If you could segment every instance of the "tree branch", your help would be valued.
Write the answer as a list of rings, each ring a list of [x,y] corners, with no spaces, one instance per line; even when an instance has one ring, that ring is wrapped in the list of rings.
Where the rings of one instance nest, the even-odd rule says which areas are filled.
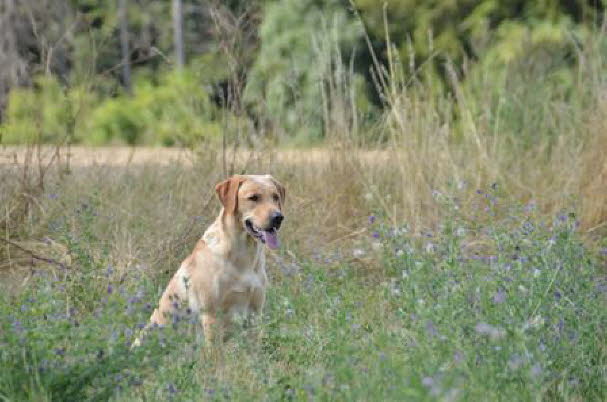
[[[68,269],[68,267],[63,263],[54,259],[41,256],[28,249],[25,248],[9,240],[0,237],[0,241],[1,241],[22,251],[30,255],[33,259],[41,261],[58,266],[64,269]]]

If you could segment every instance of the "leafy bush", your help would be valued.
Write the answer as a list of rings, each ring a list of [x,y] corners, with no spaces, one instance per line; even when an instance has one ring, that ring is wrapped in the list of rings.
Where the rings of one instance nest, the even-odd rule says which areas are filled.
[[[81,121],[78,116],[87,115],[95,101],[95,96],[83,87],[68,90],[52,76],[41,76],[36,79],[33,88],[17,88],[11,91],[4,121],[0,128],[0,141],[5,144],[41,143],[58,142],[68,139],[73,139],[75,133],[82,129]]]
[[[136,81],[132,96],[122,93],[114,97],[98,98],[88,84],[67,88],[51,77],[38,77],[35,87],[12,90],[4,124],[0,128],[1,140],[3,144],[40,143],[58,142],[62,140],[93,145],[120,144],[151,144],[188,146],[201,141],[219,138],[221,131],[220,118],[236,119],[226,111],[221,114],[211,100],[201,77],[204,70],[187,69],[183,71],[173,71],[163,74],[156,83],[143,73]]]
[[[131,144],[191,145],[204,139],[217,138],[221,131],[218,121],[219,113],[212,103],[200,77],[203,71],[182,70],[164,73],[156,85],[144,77],[135,82],[132,97],[125,94],[103,101],[93,110],[88,123],[88,136],[82,139],[86,143],[100,145],[113,142],[124,142]]]
[[[359,76],[345,67],[350,61],[349,57],[357,40],[361,38],[363,33],[358,24],[349,17],[339,1],[325,2],[321,7],[317,1],[311,0],[302,1],[288,0],[267,3],[259,33],[261,42],[259,53],[248,77],[244,97],[248,105],[258,115],[271,121],[280,138],[300,137],[312,141],[322,138],[325,129],[330,123],[329,111],[334,108],[347,108],[351,101],[361,107],[363,113],[370,108],[366,86]],[[332,98],[335,81],[343,81],[355,94],[346,91],[340,97],[341,105]]]

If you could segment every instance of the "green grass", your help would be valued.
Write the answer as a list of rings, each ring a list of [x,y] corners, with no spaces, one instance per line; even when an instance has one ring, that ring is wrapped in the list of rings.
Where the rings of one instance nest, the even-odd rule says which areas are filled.
[[[260,342],[253,342],[247,329],[225,344],[217,361],[202,358],[203,341],[196,334],[197,323],[188,317],[169,327],[154,331],[142,348],[132,351],[128,348],[139,327],[145,323],[179,257],[185,255],[202,224],[168,251],[173,257],[152,259],[153,249],[126,266],[118,266],[124,253],[114,244],[120,236],[111,214],[122,206],[140,214],[120,222],[129,231],[133,249],[150,247],[145,241],[160,243],[161,237],[183,238],[186,199],[180,191],[201,176],[182,174],[178,168],[164,168],[164,176],[154,172],[124,173],[105,188],[96,185],[110,178],[84,179],[82,189],[64,181],[58,196],[45,197],[39,216],[28,221],[33,228],[68,248],[69,269],[39,267],[20,291],[4,292],[0,302],[0,397],[6,400],[338,400],[599,400],[607,399],[607,372],[605,284],[599,256],[589,251],[581,241],[575,215],[569,211],[547,219],[530,205],[520,206],[491,189],[487,191],[459,190],[452,196],[434,193],[443,217],[436,229],[413,233],[405,226],[395,226],[372,200],[364,211],[379,211],[371,217],[359,215],[357,224],[366,233],[351,241],[302,246],[314,233],[300,233],[295,210],[286,223],[284,247],[269,259],[271,282]],[[175,225],[166,234],[151,230],[167,224],[162,219],[171,219]],[[130,186],[136,195],[121,194],[120,186]],[[293,204],[305,190],[297,190],[294,182]],[[471,200],[464,206],[459,199]]]

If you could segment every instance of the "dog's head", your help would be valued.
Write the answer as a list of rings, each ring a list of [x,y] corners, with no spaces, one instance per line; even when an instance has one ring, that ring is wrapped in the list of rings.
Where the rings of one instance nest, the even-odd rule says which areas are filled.
[[[235,175],[216,185],[216,192],[224,208],[224,214],[234,216],[240,227],[255,239],[265,244],[271,249],[276,249],[279,245],[277,233],[280,228],[283,219],[282,208],[285,197],[285,188],[270,175]]]

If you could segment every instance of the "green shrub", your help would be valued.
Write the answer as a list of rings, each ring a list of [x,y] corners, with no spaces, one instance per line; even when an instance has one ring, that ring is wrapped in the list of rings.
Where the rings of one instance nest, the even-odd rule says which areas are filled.
[[[267,3],[260,31],[261,47],[248,77],[244,97],[247,104],[258,115],[271,121],[278,136],[283,139],[298,137],[313,141],[323,137],[325,129],[331,122],[331,109],[338,108],[340,113],[353,102],[367,110],[370,108],[365,84],[355,73],[346,67],[350,60],[348,56],[363,33],[357,23],[349,17],[339,1],[326,2],[322,7],[314,0],[287,0]],[[339,87],[339,81],[353,92],[334,93],[345,88]]]
[[[80,131],[82,121],[80,117],[88,115],[96,97],[83,87],[66,89],[53,76],[41,76],[35,79],[33,88],[15,88],[10,93],[4,121],[0,128],[0,140],[3,144],[44,143],[56,142],[68,139],[73,140],[75,133]]]
[[[197,72],[187,69],[183,71],[172,71],[163,74],[156,85],[144,77],[135,81],[132,97],[125,94],[104,100],[93,110],[88,123],[88,135],[82,139],[85,143],[100,145],[115,142],[131,144],[191,145],[204,139],[218,138],[222,129],[218,121],[219,113],[211,101],[202,81]]]
[[[4,123],[0,127],[1,140],[3,144],[44,143],[54,143],[67,139],[74,142],[92,145],[125,144],[191,145],[199,142],[219,138],[221,131],[221,118],[236,120],[228,111],[221,113],[211,101],[203,78],[204,68],[179,70],[163,73],[155,84],[148,75],[142,74],[136,79],[132,96],[121,92],[116,96],[99,99],[89,85],[77,85],[68,89],[51,77],[39,77],[32,88],[17,88],[11,91]]]

